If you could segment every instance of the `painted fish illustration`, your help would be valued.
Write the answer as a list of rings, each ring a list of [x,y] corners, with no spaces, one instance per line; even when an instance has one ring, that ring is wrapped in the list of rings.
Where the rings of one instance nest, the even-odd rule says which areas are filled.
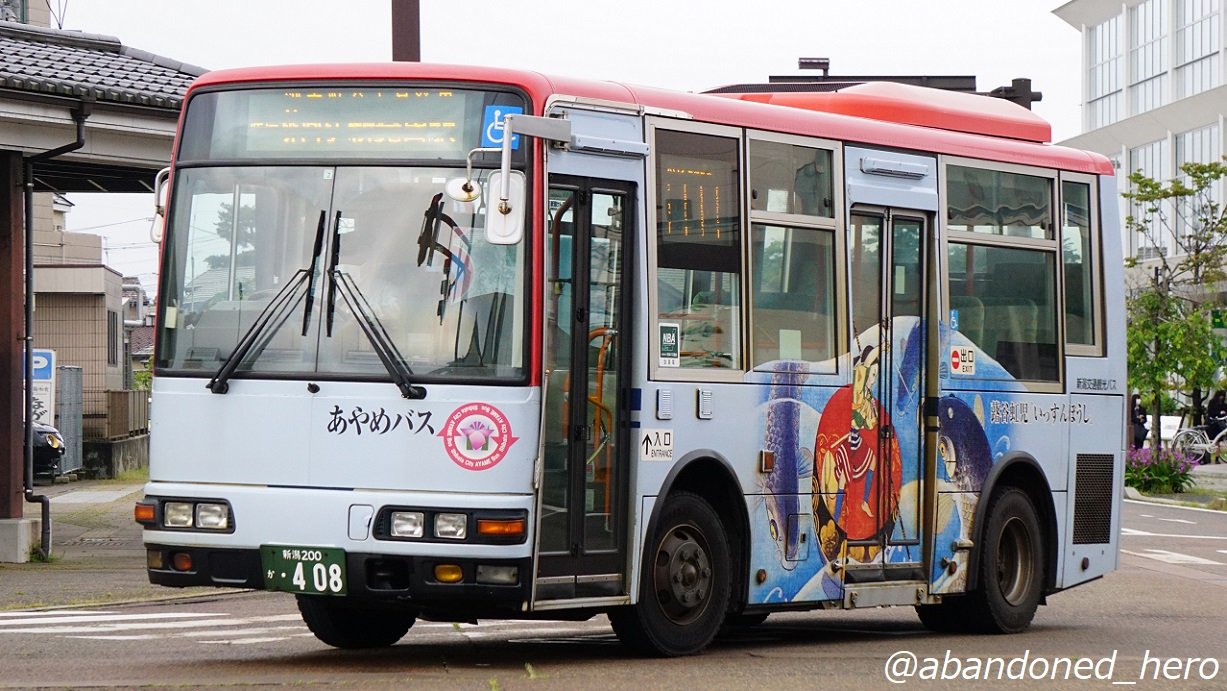
[[[964,402],[952,396],[940,399],[938,406],[940,431],[939,436],[939,457],[945,465],[947,475],[960,491],[979,493],[992,466],[992,455],[982,422],[982,415],[977,415],[975,410]]]
[[[959,516],[958,537],[965,539],[971,537],[980,492],[992,466],[992,455],[983,424],[983,405],[977,395],[973,407],[952,395],[941,399],[938,404],[939,430],[938,456],[950,481],[958,492],[950,496],[945,506],[939,505],[939,516]],[[967,556],[965,552],[957,552],[950,557],[959,565],[952,575],[944,570],[935,574],[934,589],[941,592],[959,592],[966,588]]]
[[[763,491],[769,523],[769,531],[782,557],[781,565],[789,571],[795,567],[804,528],[800,521],[801,513],[798,492],[800,474],[812,466],[812,453],[799,445],[799,431],[801,410],[800,385],[808,373],[808,365],[802,362],[782,362],[772,378],[767,408],[764,449],[774,455],[774,467],[763,479]]]

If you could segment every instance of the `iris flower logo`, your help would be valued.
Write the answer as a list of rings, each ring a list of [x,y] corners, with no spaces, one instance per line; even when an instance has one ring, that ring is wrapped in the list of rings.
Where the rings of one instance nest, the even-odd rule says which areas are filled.
[[[448,417],[438,436],[444,441],[444,448],[449,458],[462,468],[479,471],[489,469],[501,461],[518,438],[513,436],[509,420],[497,407],[484,403],[469,403],[458,408]]]

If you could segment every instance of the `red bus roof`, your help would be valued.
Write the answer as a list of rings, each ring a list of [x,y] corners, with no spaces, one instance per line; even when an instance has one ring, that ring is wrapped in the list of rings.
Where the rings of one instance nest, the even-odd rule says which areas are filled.
[[[1051,142],[1051,125],[1028,109],[1009,101],[972,94],[887,82],[862,83],[831,92],[790,92],[718,94],[726,97],[825,112],[839,113],[872,119],[1044,143]]]
[[[1115,174],[1111,163],[1103,155],[1044,143],[1051,137],[1048,124],[1030,111],[1000,99],[890,83],[870,83],[830,93],[697,94],[608,82],[549,76],[537,72],[472,66],[413,63],[374,63],[271,66],[223,70],[205,74],[190,89],[224,84],[281,81],[360,80],[390,81],[419,80],[495,84],[519,87],[529,95],[535,112],[541,112],[550,96],[563,95],[620,102],[657,110],[681,112],[699,121],[832,139],[852,143],[1107,175]]]

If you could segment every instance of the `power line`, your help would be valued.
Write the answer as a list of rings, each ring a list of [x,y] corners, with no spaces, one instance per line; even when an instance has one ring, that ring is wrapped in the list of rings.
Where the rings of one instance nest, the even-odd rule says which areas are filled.
[[[140,217],[111,223],[85,227],[83,228],[70,228],[68,232],[83,232],[101,229],[138,222],[152,222],[155,217]]]

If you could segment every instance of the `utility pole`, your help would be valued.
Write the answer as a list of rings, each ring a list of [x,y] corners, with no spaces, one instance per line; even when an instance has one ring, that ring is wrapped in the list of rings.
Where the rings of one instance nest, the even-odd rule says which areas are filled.
[[[400,62],[421,62],[420,0],[391,0],[392,54],[392,60]]]

